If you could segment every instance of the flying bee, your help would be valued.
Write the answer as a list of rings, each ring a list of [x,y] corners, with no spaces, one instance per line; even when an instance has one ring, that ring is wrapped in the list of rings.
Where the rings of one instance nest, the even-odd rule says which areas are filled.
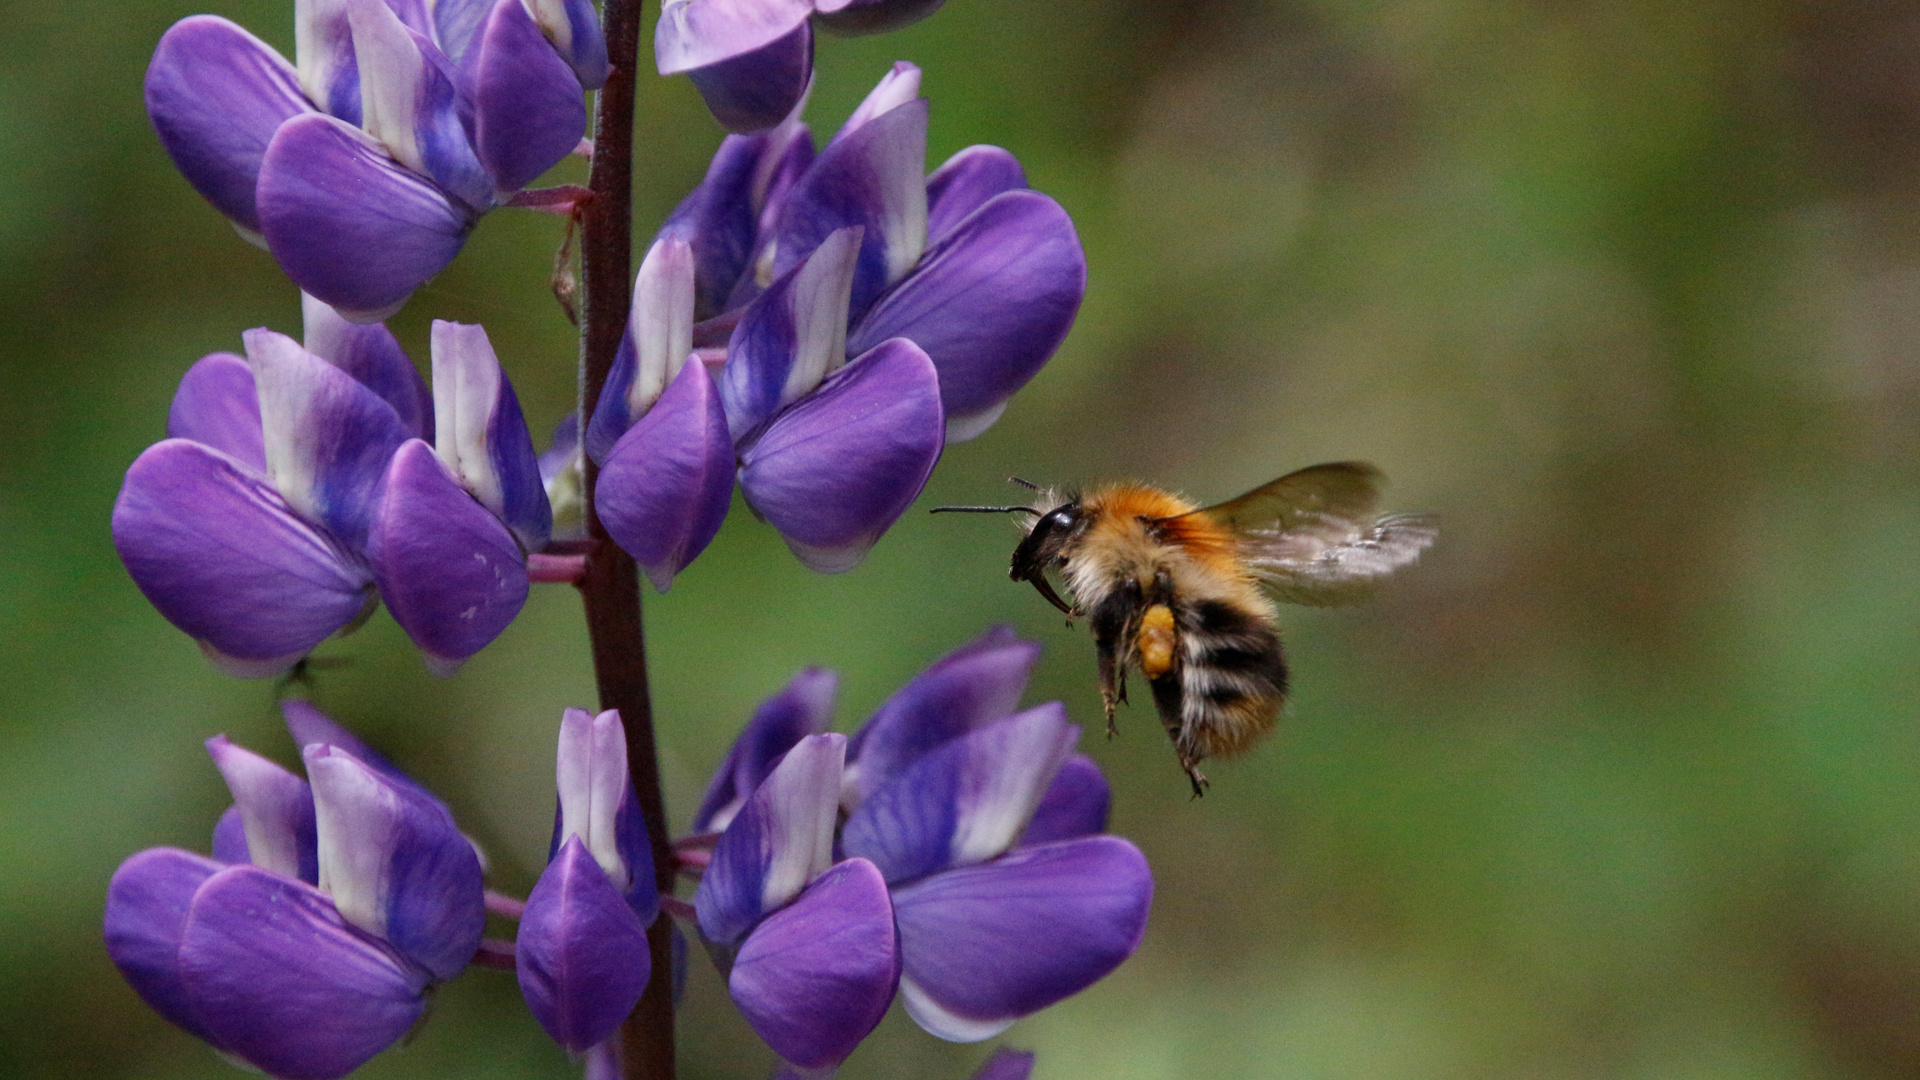
[[[1068,617],[1087,617],[1097,646],[1099,679],[1109,736],[1116,734],[1115,708],[1126,701],[1127,672],[1137,669],[1148,681],[1156,707],[1197,798],[1208,783],[1198,766],[1205,758],[1240,755],[1273,730],[1289,684],[1273,599],[1318,607],[1353,602],[1431,545],[1437,534],[1432,519],[1413,515],[1376,516],[1383,479],[1378,470],[1362,462],[1320,464],[1286,475],[1230,501],[1203,508],[1157,487],[1134,483],[1103,484],[1077,495],[1014,480],[1037,493],[1032,506],[935,508],[940,511],[1024,514],[1024,536],[1012,554],[1010,578],[1028,583]],[[1074,600],[1062,600],[1046,574],[1059,570]]]

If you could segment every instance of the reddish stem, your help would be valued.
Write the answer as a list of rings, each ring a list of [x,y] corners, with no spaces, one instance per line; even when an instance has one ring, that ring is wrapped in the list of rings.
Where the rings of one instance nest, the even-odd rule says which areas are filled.
[[[537,583],[579,584],[585,572],[586,555],[560,555],[541,553],[528,554],[527,570],[529,581]]]
[[[526,907],[525,901],[490,889],[484,892],[485,908],[489,914],[518,921],[523,915]]]
[[[480,944],[470,964],[502,970],[514,971],[516,964],[516,947],[514,942],[502,939],[486,938]]]

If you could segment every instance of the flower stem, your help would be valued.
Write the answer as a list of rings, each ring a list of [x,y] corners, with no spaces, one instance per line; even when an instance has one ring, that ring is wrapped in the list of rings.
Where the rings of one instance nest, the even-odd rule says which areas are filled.
[[[592,197],[581,207],[584,316],[581,321],[581,424],[592,416],[626,324],[632,284],[631,257],[632,144],[641,0],[604,0],[603,23],[612,71],[597,96],[593,156],[588,179]],[[621,711],[633,785],[652,845],[657,884],[666,892],[673,887],[676,863],[668,843],[646,670],[638,575],[634,561],[613,543],[595,513],[593,497],[598,471],[590,460],[585,467],[587,522],[593,542],[580,580],[600,705]],[[670,977],[655,977],[622,1029],[620,1075],[627,1080],[672,1080],[676,1072]],[[671,920],[660,918],[648,931],[653,972],[671,973]]]

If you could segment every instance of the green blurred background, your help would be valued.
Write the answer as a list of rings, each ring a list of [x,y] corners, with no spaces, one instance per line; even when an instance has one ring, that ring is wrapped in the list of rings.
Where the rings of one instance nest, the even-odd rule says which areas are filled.
[[[647,613],[670,811],[683,822],[739,722],[802,664],[838,668],[844,731],[929,660],[999,621],[1047,643],[1029,700],[1065,699],[1117,791],[1113,824],[1152,859],[1159,886],[1146,945],[1118,974],[1003,1037],[1040,1052],[1039,1078],[1216,1077],[1360,1079],[1920,1077],[1920,3],[1850,0],[1569,3],[1565,0],[955,0],[935,18],[890,38],[822,41],[811,118],[830,132],[894,58],[921,63],[934,112],[930,164],[973,142],[1009,146],[1078,222],[1091,267],[1086,307],[1065,348],[986,437],[948,451],[921,505],[1000,500],[1009,472],[1049,482],[1136,476],[1213,501],[1321,459],[1370,458],[1394,477],[1393,506],[1443,516],[1441,546],[1373,604],[1284,614],[1298,689],[1277,736],[1194,803],[1148,710],[1123,714],[1121,739],[1101,740],[1090,642],[1003,573],[1014,534],[1000,520],[908,514],[856,572],[815,577],[744,512]],[[297,332],[295,291],[174,174],[144,119],[139,84],[155,40],[179,16],[212,9],[292,52],[287,0],[6,0],[0,50],[0,1026],[0,1077],[229,1077],[229,1066],[144,1008],[108,965],[97,937],[104,886],[119,859],[153,844],[201,847],[227,795],[198,743],[215,732],[292,762],[268,684],[227,680],[143,602],[112,554],[106,521],[125,466],[162,431],[180,373],[256,324]],[[592,698],[577,597],[543,586],[515,625],[453,680],[433,680],[387,617],[323,649],[316,699],[439,791],[492,853],[499,886],[524,891],[544,857],[559,710]],[[393,323],[418,360],[432,317],[484,322],[539,428],[569,408],[574,338],[545,291],[557,220],[500,212]],[[564,1077],[578,1073],[526,1015],[509,974],[475,970],[441,991],[434,1022],[365,1077]],[[642,76],[638,230],[644,237],[699,176],[720,136],[686,81]],[[680,1028],[686,1077],[762,1077],[772,1061],[698,963]],[[843,1076],[958,1080],[987,1050],[939,1043],[895,1011]]]

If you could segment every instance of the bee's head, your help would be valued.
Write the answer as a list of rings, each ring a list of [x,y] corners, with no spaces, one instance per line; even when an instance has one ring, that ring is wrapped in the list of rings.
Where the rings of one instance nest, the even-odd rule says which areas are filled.
[[[1084,531],[1087,519],[1080,500],[1076,498],[1039,514],[1012,555],[1010,573],[1012,580],[1030,582],[1047,599],[1064,613],[1074,614],[1073,609],[1058,596],[1045,576],[1047,569],[1063,559],[1066,550]]]

